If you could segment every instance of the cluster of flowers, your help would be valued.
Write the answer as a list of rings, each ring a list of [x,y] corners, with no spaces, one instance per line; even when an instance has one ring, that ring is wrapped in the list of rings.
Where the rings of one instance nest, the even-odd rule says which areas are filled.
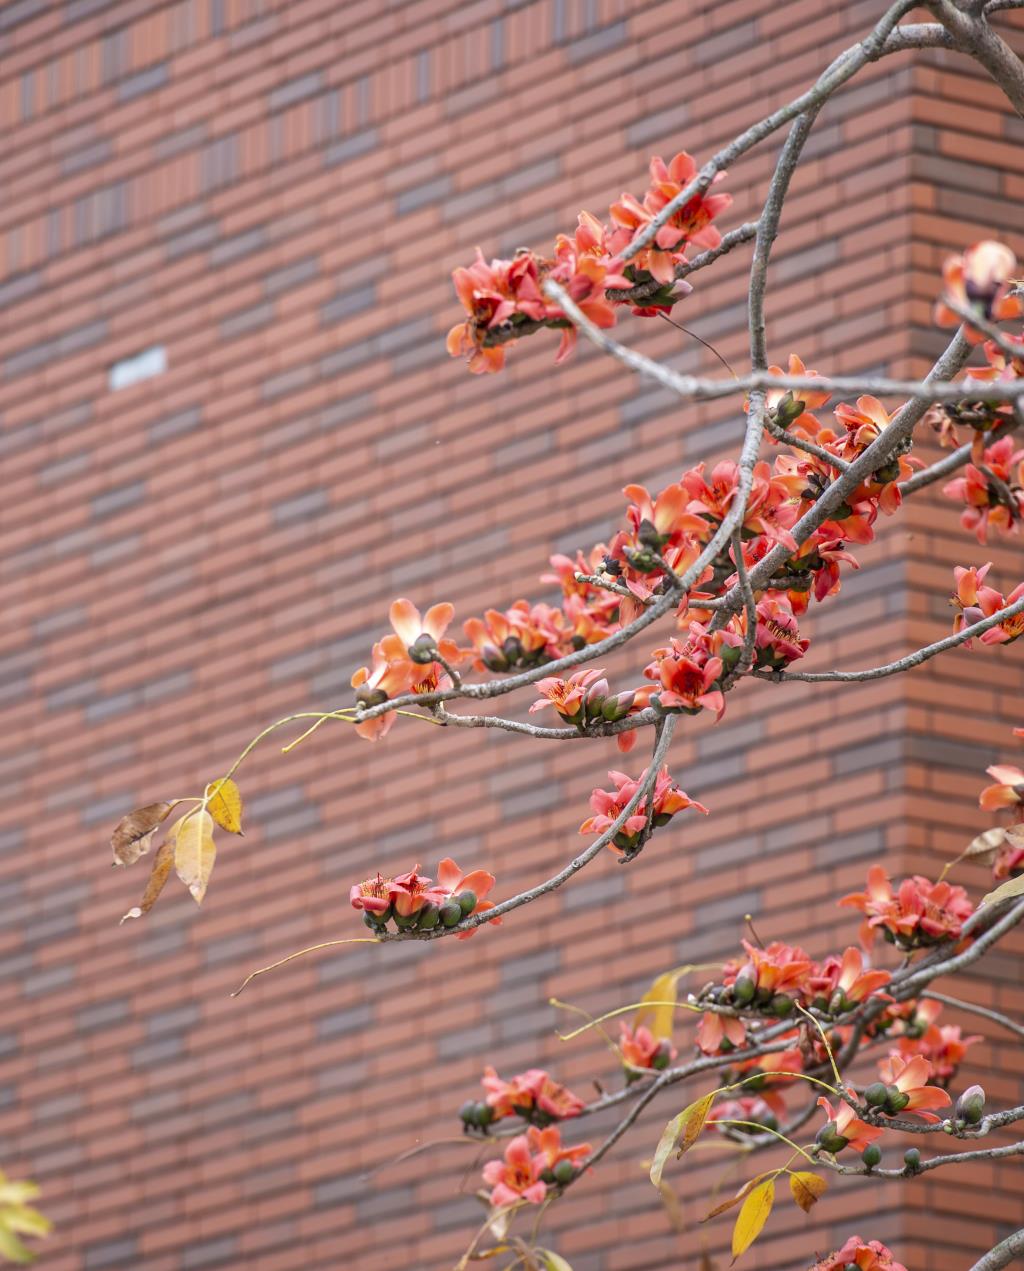
[[[993,778],[994,784],[988,786],[980,793],[979,804],[983,810],[992,811],[1010,810],[1012,814],[1011,824],[1004,833],[993,860],[993,874],[996,881],[1019,876],[1024,870],[1024,770],[1014,765],[991,765],[986,771]],[[1014,729],[1014,735],[1024,740],[1024,728]]]
[[[593,1149],[589,1143],[568,1147],[562,1145],[560,1132],[555,1125],[541,1130],[532,1125],[526,1133],[512,1138],[506,1147],[503,1158],[488,1162],[483,1168],[483,1180],[491,1188],[489,1200],[494,1208],[522,1202],[537,1204],[544,1202],[550,1188],[564,1186],[571,1182]]]
[[[1024,515],[1024,448],[1015,449],[1012,437],[1005,436],[983,448],[977,462],[968,463],[961,474],[943,486],[943,495],[964,505],[960,520],[964,529],[974,533],[979,543],[985,545],[990,528],[1005,534],[1017,532]]]
[[[467,317],[448,332],[447,347],[450,356],[467,359],[471,373],[497,372],[504,366],[506,345],[545,326],[562,331],[556,362],[564,361],[575,345],[576,331],[563,310],[544,294],[543,285],[548,279],[560,285],[585,315],[600,328],[614,326],[617,306],[631,301],[608,295],[608,290],[628,290],[646,283],[644,301],[633,306],[633,312],[645,317],[668,309],[692,288],[676,278],[676,268],[687,263],[685,252],[691,247],[714,248],[722,241],[712,221],[731,204],[731,195],[698,192],[660,226],[650,244],[626,263],[619,259],[638,231],[644,229],[688,185],[698,171],[691,155],[681,151],[667,165],[657,156],[650,161],[650,183],[642,201],[627,193],[611,206],[607,225],[587,212],[580,213],[575,234],[557,236],[553,258],[542,257],[523,248],[510,260],[494,259],[488,264],[479,249],[473,265],[453,271],[453,283]]]
[[[484,899],[495,884],[494,876],[480,869],[466,874],[450,857],[439,862],[436,882],[420,874],[418,864],[409,872],[392,877],[377,875],[352,886],[350,890],[350,902],[356,910],[362,911],[366,925],[375,932],[383,932],[392,920],[398,930],[432,930],[438,927],[453,928],[469,915],[493,909],[493,903]],[[475,933],[475,928],[456,932],[456,938],[467,939]],[[501,918],[493,918],[490,922],[500,924]]]
[[[619,1049],[628,1085],[650,1071],[663,1071],[675,1060],[678,1052],[669,1040],[656,1038],[644,1024],[633,1027],[621,1021]]]
[[[879,929],[886,940],[907,951],[960,939],[963,925],[974,911],[964,888],[944,881],[933,883],[920,875],[904,879],[895,892],[885,870],[878,864],[868,870],[866,891],[849,895],[839,900],[840,905],[858,909],[866,916],[859,933],[864,948],[870,948]]]
[[[877,1241],[864,1242],[859,1236],[851,1236],[840,1249],[815,1263],[809,1271],[908,1271],[904,1265],[896,1261],[891,1251],[883,1244]]]
[[[485,1129],[494,1122],[512,1116],[518,1116],[538,1127],[543,1128],[557,1121],[570,1119],[579,1115],[585,1106],[582,1100],[543,1069],[530,1069],[506,1081],[499,1076],[493,1067],[487,1066],[482,1081],[486,1093],[484,1100],[467,1102],[459,1112],[465,1128],[471,1129]]]
[[[641,843],[649,822],[652,829],[667,825],[676,813],[692,807],[707,816],[708,809],[681,790],[670,776],[668,769],[665,765],[658,774],[649,799],[642,799],[608,845],[612,849],[632,854]],[[580,834],[603,834],[611,827],[646,780],[649,771],[645,769],[636,780],[619,771],[609,771],[608,775],[614,786],[613,790],[594,789],[589,799],[593,814],[580,825]]]
[[[992,564],[988,561],[983,567],[954,567],[955,589],[951,597],[951,605],[955,608],[954,633],[996,613],[1024,597],[1024,583],[1020,583],[1006,596],[984,582]],[[1024,614],[1017,614],[1003,619],[1000,623],[981,634],[980,641],[985,644],[998,644],[1011,643],[1024,633]],[[966,641],[965,647],[970,647],[970,641]]]

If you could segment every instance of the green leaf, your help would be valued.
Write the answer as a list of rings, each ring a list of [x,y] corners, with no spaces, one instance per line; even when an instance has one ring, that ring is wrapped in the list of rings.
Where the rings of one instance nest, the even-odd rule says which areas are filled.
[[[775,1188],[774,1179],[770,1178],[752,1190],[745,1199],[736,1220],[732,1235],[732,1253],[734,1262],[740,1256],[753,1244],[763,1229],[773,1205]]]

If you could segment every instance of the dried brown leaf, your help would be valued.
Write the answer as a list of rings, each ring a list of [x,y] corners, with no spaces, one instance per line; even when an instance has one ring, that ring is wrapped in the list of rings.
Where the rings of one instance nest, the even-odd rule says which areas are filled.
[[[789,1185],[795,1201],[805,1213],[809,1213],[820,1197],[827,1189],[827,1181],[822,1177],[808,1171],[796,1171],[789,1174]]]
[[[121,924],[128,919],[138,918],[149,912],[160,895],[169,876],[174,862],[175,845],[173,839],[168,839],[161,846],[154,857],[151,872],[139,906],[128,911],[121,920]]]
[[[149,851],[153,835],[169,813],[173,805],[167,802],[159,802],[133,811],[119,821],[111,837],[111,846],[115,865],[127,866],[132,864]]]

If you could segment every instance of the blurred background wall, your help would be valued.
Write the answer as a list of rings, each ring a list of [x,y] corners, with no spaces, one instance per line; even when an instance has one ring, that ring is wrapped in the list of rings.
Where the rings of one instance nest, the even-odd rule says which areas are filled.
[[[458,1136],[457,1110],[490,1060],[506,1075],[540,1063],[583,1094],[618,1081],[614,1058],[591,1036],[560,1044],[551,995],[595,1011],[634,1000],[659,969],[732,955],[750,912],[763,938],[800,939],[816,957],[855,939],[856,917],[832,905],[883,854],[892,872],[934,872],[988,822],[975,808],[985,764],[1012,757],[1023,683],[1018,649],[954,654],[904,678],[860,686],[748,686],[732,696],[722,725],[686,720],[672,749],[672,772],[713,815],[679,819],[627,870],[609,854],[576,882],[467,944],[355,946],[302,960],[229,997],[249,970],[309,943],[363,933],[346,897],[351,881],[451,856],[497,874],[499,898],[548,874],[575,850],[589,790],[623,762],[611,741],[565,747],[401,723],[379,747],[328,727],[287,757],[268,742],[241,772],[248,836],[224,842],[202,912],[174,880],[151,916],[119,928],[145,874],[109,868],[109,829],[128,808],[201,789],[265,723],[292,711],[344,704],[394,596],[454,601],[461,617],[550,591],[537,581],[551,552],[589,546],[619,525],[627,479],[662,485],[696,460],[736,453],[743,424],[738,401],[681,406],[586,349],[555,370],[553,336],[516,347],[504,377],[476,379],[444,354],[444,332],[460,317],[448,274],[472,255],[546,246],[585,207],[601,215],[624,188],[643,193],[648,156],[688,149],[700,158],[809,81],[882,13],[881,0],[411,0],[14,0],[0,6],[0,402],[2,596],[0,1129],[4,1170],[38,1179],[57,1229],[42,1259],[51,1271],[450,1267],[479,1222],[477,1153],[451,1141],[365,1176],[412,1145]],[[788,203],[772,269],[768,334],[774,361],[795,351],[821,370],[921,373],[943,342],[929,322],[944,253],[995,233],[1021,251],[1022,123],[1004,114],[996,90],[961,62],[930,52],[875,63],[824,109]],[[947,631],[951,564],[992,560],[1005,591],[1021,578],[1019,539],[978,548],[931,487],[864,552],[836,602],[809,616],[813,667],[872,665]],[[811,1221],[782,1205],[746,1266],[799,1269],[855,1232],[888,1241],[910,1268],[958,1271],[1022,1217],[1019,1165],[868,1189],[835,1185]],[[546,1220],[547,1239],[580,1271],[696,1267],[702,1239],[723,1266],[729,1225],[671,1233],[641,1163],[682,1098],[668,1100]],[[746,248],[698,279],[676,316],[743,368]],[[662,323],[625,320],[623,337],[681,369],[724,373],[705,348]],[[970,1057],[992,1100],[1021,1101],[1020,1049],[995,1032]],[[730,172],[727,228],[757,213],[781,135]],[[1019,937],[971,985],[979,1000],[1020,1011]],[[669,1172],[691,1223],[704,1212],[721,1154]],[[622,683],[637,677],[647,647],[615,664]]]

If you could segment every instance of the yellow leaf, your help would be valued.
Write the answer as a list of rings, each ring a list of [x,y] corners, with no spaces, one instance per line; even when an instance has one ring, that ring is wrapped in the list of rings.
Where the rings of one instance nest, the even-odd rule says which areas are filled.
[[[237,784],[231,778],[223,778],[210,783],[205,790],[208,798],[207,808],[214,821],[225,830],[231,833],[241,834],[242,798]]]
[[[731,1198],[718,1204],[701,1219],[701,1223],[705,1223],[725,1212],[740,1202],[759,1182],[770,1175],[774,1176],[774,1171],[771,1171],[757,1175],[742,1186]]]
[[[762,1230],[770,1213],[774,1200],[774,1179],[769,1178],[753,1189],[745,1199],[736,1220],[732,1235],[732,1253],[734,1261],[752,1245]]]
[[[202,904],[214,863],[216,852],[213,836],[213,820],[208,812],[201,810],[182,819],[176,824],[174,862],[178,876],[188,889],[197,903]]]
[[[805,1213],[809,1213],[812,1208],[820,1197],[827,1189],[827,1183],[824,1177],[805,1171],[796,1171],[789,1174],[789,1184],[794,1200]]]
[[[150,875],[139,906],[135,907],[128,911],[120,921],[141,917],[151,909],[161,893],[169,875],[175,858],[175,843],[173,838],[168,838],[161,846],[154,858]]]
[[[693,968],[689,966],[684,966],[658,976],[644,995],[634,1020],[634,1029],[645,1025],[657,1039],[671,1041],[673,1028],[678,981]]]
[[[1024,894],[1024,876],[1008,879],[995,889],[982,898],[981,905],[995,904],[1001,901],[1019,896]]]
[[[655,1187],[660,1187],[664,1166],[669,1156],[678,1144],[678,1156],[684,1154],[697,1140],[703,1128],[717,1093],[712,1091],[694,1102],[668,1122],[658,1143],[650,1169],[650,1178]]]
[[[172,805],[166,802],[160,802],[132,811],[119,821],[111,837],[111,845],[115,865],[126,866],[132,864],[149,851],[153,834],[170,812]]]
[[[546,1271],[572,1271],[571,1265],[557,1253],[543,1248],[537,1248],[533,1251],[539,1255]]]

